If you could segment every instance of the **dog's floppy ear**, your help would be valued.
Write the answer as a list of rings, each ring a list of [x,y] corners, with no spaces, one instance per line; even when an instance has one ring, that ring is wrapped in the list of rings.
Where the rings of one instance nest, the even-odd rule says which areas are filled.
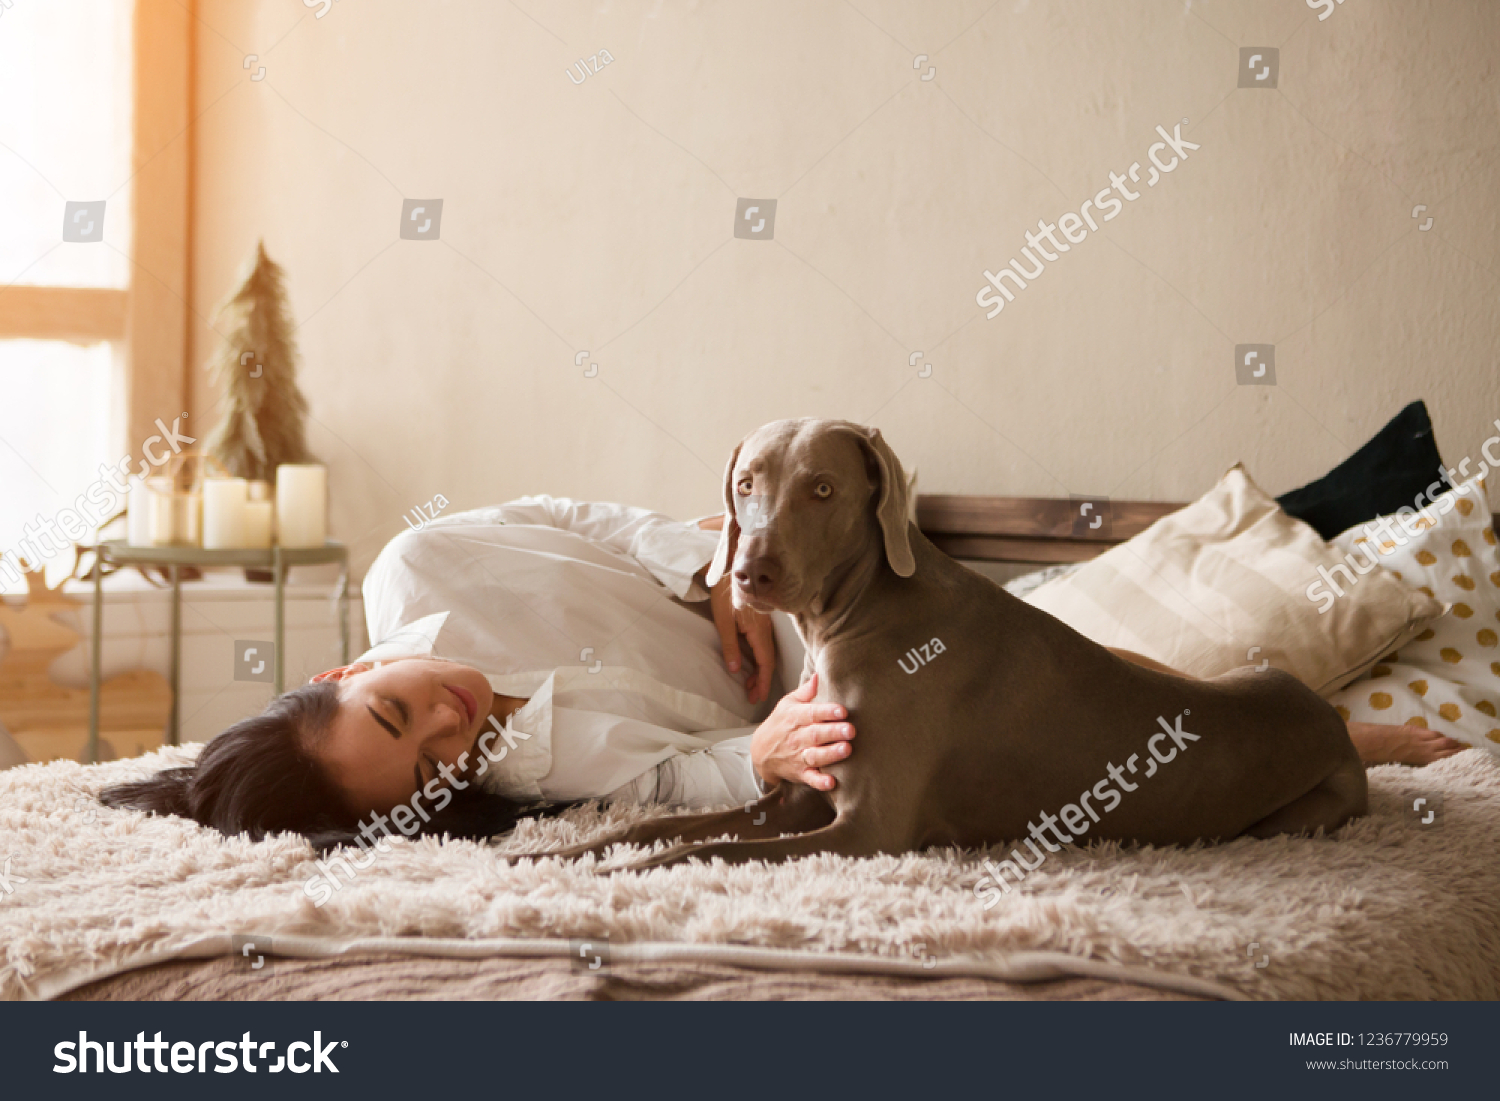
[[[882,532],[888,563],[898,576],[909,577],[915,572],[915,560],[910,545],[908,503],[908,486],[905,474],[899,461],[876,427],[866,429],[865,444],[877,467],[880,485],[876,513]]]
[[[743,444],[743,440],[735,448],[727,464],[724,477],[723,496],[725,515],[715,553],[705,577],[706,583],[710,589],[730,570],[736,550],[740,530],[736,517],[733,479],[735,466]]]

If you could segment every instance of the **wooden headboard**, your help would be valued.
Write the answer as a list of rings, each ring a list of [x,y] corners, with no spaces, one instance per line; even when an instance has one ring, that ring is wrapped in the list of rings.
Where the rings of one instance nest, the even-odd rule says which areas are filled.
[[[1083,499],[921,494],[917,498],[917,522],[921,531],[942,551],[956,558],[1001,562],[1036,563],[1064,563],[1088,560],[1141,532],[1156,520],[1184,506],[1180,503],[1117,500],[1089,502]]]
[[[917,498],[917,524],[923,533],[951,557],[982,561],[1027,563],[1064,563],[1088,560],[1135,535],[1165,515],[1184,506],[1180,503],[1121,500],[1090,502],[1085,499],[919,494]],[[1496,514],[1493,527],[1500,533],[1500,514]]]

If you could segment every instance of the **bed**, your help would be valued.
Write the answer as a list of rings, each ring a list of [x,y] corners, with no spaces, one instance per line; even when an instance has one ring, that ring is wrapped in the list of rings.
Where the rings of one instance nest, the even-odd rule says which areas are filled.
[[[1483,754],[1465,753],[1420,771],[1389,766],[1371,770],[1371,814],[1330,839],[1286,838],[1166,851],[1106,845],[1062,853],[990,912],[974,887],[983,874],[973,855],[946,851],[862,860],[820,855],[792,866],[659,869],[642,876],[600,876],[591,864],[504,864],[491,846],[421,840],[396,847],[366,873],[315,863],[301,840],[229,841],[178,820],[81,813],[77,797],[59,810],[59,791],[92,792],[142,764],[55,765],[0,773],[0,822],[29,821],[15,868],[31,880],[0,909],[0,941],[11,945],[0,979],[4,996],[82,999],[581,998],[747,998],[1109,1000],[1288,998],[1493,998],[1500,995],[1500,768]],[[986,572],[1088,561],[1179,507],[1167,503],[1026,498],[929,495],[917,498],[918,525],[940,548]],[[580,808],[557,820],[526,823],[497,846],[502,853],[570,843],[645,814],[637,808]],[[342,885],[327,907],[316,907],[298,885],[331,869]],[[1443,809],[1438,830],[1406,810],[1418,798]],[[33,908],[28,947],[19,946],[20,901]]]

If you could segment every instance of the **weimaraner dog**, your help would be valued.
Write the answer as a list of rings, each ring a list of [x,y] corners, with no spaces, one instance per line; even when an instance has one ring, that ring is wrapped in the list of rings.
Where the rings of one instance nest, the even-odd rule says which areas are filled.
[[[773,422],[747,436],[728,463],[724,487],[726,519],[707,579],[711,585],[732,568],[734,600],[760,610],[781,609],[792,615],[808,651],[802,678],[819,673],[818,699],[843,703],[857,734],[850,757],[824,769],[837,780],[830,793],[787,782],[744,810],[658,818],[557,856],[603,851],[615,843],[679,842],[632,868],[671,864],[688,858],[779,861],[819,852],[859,855],[909,852],[932,846],[976,847],[1033,836],[1047,845],[1104,839],[1164,844],[1333,829],[1366,811],[1366,774],[1344,724],[1330,705],[1286,672],[1246,667],[1201,681],[1124,659],[946,556],[909,521],[905,474],[878,430],[843,421],[803,419]]]

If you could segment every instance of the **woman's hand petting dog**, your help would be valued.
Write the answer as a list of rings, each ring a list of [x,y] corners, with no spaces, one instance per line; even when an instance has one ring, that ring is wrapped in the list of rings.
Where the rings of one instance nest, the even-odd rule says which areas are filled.
[[[830,791],[835,785],[834,778],[820,770],[848,757],[852,750],[850,740],[856,735],[852,724],[846,722],[847,712],[838,704],[812,702],[817,690],[816,672],[804,685],[781,699],[772,713],[757,729],[751,739],[751,761],[763,782],[773,786],[782,780],[801,783],[820,791]]]

